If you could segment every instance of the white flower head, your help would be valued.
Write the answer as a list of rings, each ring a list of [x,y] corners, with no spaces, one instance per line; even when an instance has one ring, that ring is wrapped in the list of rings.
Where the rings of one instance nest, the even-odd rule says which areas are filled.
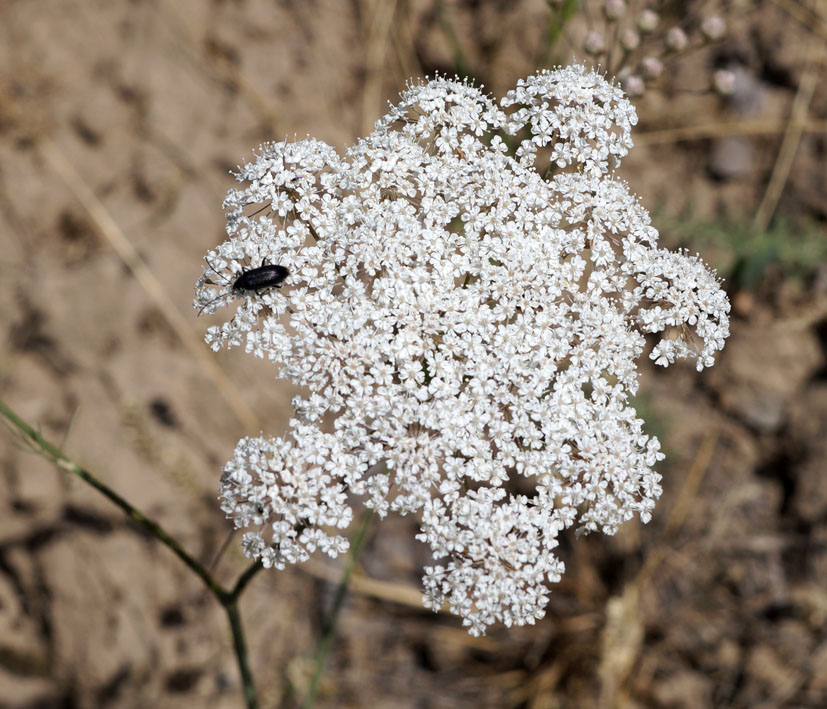
[[[274,567],[303,560],[317,548],[334,555],[346,550],[346,540],[330,531],[348,525],[355,495],[379,513],[417,514],[435,562],[425,573],[426,604],[436,610],[446,601],[475,635],[497,621],[510,625],[530,624],[543,615],[550,583],[559,579],[564,566],[554,554],[559,533],[569,527],[611,534],[635,515],[647,522],[661,490],[654,464],[662,457],[657,439],[647,435],[628,398],[637,391],[637,361],[645,349],[645,333],[663,336],[650,355],[660,364],[691,357],[700,369],[709,366],[728,334],[728,301],[714,275],[695,257],[661,250],[647,212],[610,171],[629,152],[636,113],[621,89],[596,72],[578,66],[542,72],[521,82],[499,104],[469,83],[440,77],[409,87],[372,132],[340,157],[331,147],[312,139],[267,145],[237,173],[240,185],[226,199],[228,240],[208,254],[206,271],[197,284],[196,308],[211,312],[235,298],[240,301],[232,318],[207,332],[213,348],[239,346],[276,364],[280,376],[303,388],[288,436],[242,440],[221,479],[222,508],[245,533],[245,552]],[[288,269],[282,288],[238,291],[232,287],[241,274],[266,262]]]

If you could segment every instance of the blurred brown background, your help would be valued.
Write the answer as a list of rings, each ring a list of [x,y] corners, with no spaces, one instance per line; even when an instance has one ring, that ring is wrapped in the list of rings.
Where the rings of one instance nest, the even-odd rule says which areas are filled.
[[[697,250],[725,276],[734,303],[733,334],[718,366],[700,376],[688,365],[657,371],[646,362],[638,408],[665,446],[664,495],[649,526],[629,522],[616,537],[566,538],[561,551],[569,569],[538,626],[468,637],[455,618],[419,607],[419,574],[426,556],[409,519],[387,519],[369,541],[340,623],[318,707],[821,707],[827,705],[827,277],[825,261],[827,10],[822,2],[725,2],[728,38],[669,61],[656,89],[636,100],[642,121],[633,135],[638,146],[619,171],[652,212],[665,244]],[[554,44],[555,10],[543,0],[181,0],[4,0],[0,7],[0,397],[85,466],[164,526],[204,563],[213,558],[230,529],[215,501],[220,468],[242,435],[284,431],[292,391],[264,364],[236,351],[213,356],[200,340],[212,318],[197,319],[190,305],[205,251],[223,239],[221,199],[233,182],[228,172],[261,142],[309,134],[342,149],[368,130],[409,78],[441,71],[468,73],[498,97],[546,61],[571,61],[590,16],[578,13]],[[0,443],[0,707],[239,707],[243,701],[224,612],[167,549],[141,533],[95,491],[17,447],[4,431]],[[339,567],[318,561],[300,568],[258,574],[242,600],[254,673],[264,707],[291,706],[290,689],[302,693]],[[663,25],[713,12],[715,3],[665,3]],[[228,586],[246,565],[235,538],[216,573]],[[737,76],[737,92],[727,99],[705,90],[721,67]]]

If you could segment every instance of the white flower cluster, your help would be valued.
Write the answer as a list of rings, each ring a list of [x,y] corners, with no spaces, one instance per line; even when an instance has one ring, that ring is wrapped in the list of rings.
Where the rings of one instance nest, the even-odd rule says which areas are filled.
[[[610,534],[635,515],[647,522],[661,490],[653,465],[662,457],[657,439],[647,436],[627,398],[637,390],[636,361],[645,349],[644,333],[664,333],[650,356],[665,365],[679,358],[696,358],[698,370],[710,365],[728,333],[728,302],[716,278],[698,259],[660,249],[646,210],[609,171],[628,151],[636,113],[620,89],[593,71],[577,66],[540,73],[520,83],[499,105],[476,87],[443,77],[409,88],[371,134],[341,156],[316,139],[268,144],[237,174],[241,186],[226,197],[228,240],[206,255],[207,267],[197,286],[196,308],[209,312],[238,298],[234,317],[206,335],[211,347],[238,346],[276,363],[281,376],[302,387],[288,436],[242,439],[221,480],[222,509],[243,529],[246,552],[271,567],[304,560],[317,548],[335,556],[348,546],[332,529],[348,526],[356,496],[380,515],[416,513],[435,562],[424,570],[425,604],[438,610],[446,601],[475,635],[496,621],[519,626],[543,616],[549,583],[560,579],[564,566],[554,553],[560,532],[570,527]],[[241,275],[269,263],[289,270],[281,288],[248,289]]]

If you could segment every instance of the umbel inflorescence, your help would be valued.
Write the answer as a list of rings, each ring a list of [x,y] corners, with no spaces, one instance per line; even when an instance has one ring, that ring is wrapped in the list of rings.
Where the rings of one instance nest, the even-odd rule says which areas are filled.
[[[270,568],[303,561],[317,548],[333,556],[347,550],[347,540],[335,532],[350,524],[353,504],[363,504],[379,513],[416,514],[435,562],[424,570],[425,604],[435,610],[447,603],[474,635],[496,622],[526,624],[543,616],[550,582],[558,581],[565,568],[554,552],[560,533],[568,527],[611,534],[630,517],[648,520],[661,490],[653,465],[662,457],[657,439],[647,435],[628,398],[637,390],[636,360],[645,352],[645,333],[661,333],[649,356],[661,365],[692,357],[700,370],[710,365],[728,334],[728,301],[715,276],[694,256],[660,249],[647,212],[611,172],[630,148],[636,112],[619,87],[579,65],[522,79],[498,104],[474,85],[444,78],[410,86],[370,134],[342,155],[316,139],[262,145],[254,161],[242,166],[225,202],[228,239],[206,255],[207,267],[197,285],[196,308],[209,312],[238,299],[233,318],[207,331],[212,349],[236,346],[276,364],[280,376],[303,388],[286,436],[241,439],[220,480],[222,508],[244,532],[244,551]],[[241,290],[232,287],[242,273],[270,262],[290,271],[281,289]]]

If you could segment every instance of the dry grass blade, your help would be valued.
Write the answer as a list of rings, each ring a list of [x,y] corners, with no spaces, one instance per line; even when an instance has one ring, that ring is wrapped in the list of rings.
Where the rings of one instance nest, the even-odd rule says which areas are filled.
[[[817,325],[823,320],[827,319],[827,297],[822,297],[807,306],[800,312],[775,324],[774,328],[779,331],[784,332],[801,332]]]
[[[813,32],[823,39],[827,39],[827,23],[813,11],[805,8],[792,0],[773,0],[774,4],[786,12],[802,24],[802,26]]]
[[[603,631],[602,650],[598,674],[601,684],[600,707],[616,707],[622,700],[622,689],[631,672],[643,646],[644,630],[643,618],[640,609],[640,599],[644,587],[655,570],[665,560],[668,550],[668,540],[672,539],[685,520],[714,452],[719,434],[717,428],[710,428],[696,454],[677,499],[673,507],[663,534],[663,541],[649,556],[637,576],[627,584],[620,595],[608,599],[605,611],[606,621]]]
[[[765,230],[775,210],[790,172],[795,155],[801,139],[803,128],[818,78],[817,65],[814,59],[816,42],[811,39],[807,66],[801,79],[792,107],[789,123],[767,189],[754,219],[754,223],[760,230]]]
[[[362,121],[363,133],[369,133],[381,106],[382,86],[382,79],[385,74],[386,57],[391,35],[396,4],[396,0],[379,0],[369,4],[364,2],[363,15],[368,20],[366,58],[366,76],[364,88],[362,94]]]
[[[789,121],[769,120],[751,120],[745,121],[719,122],[699,125],[683,126],[667,129],[634,134],[634,143],[639,146],[671,143],[731,136],[760,135],[771,135],[784,132],[789,126]],[[808,120],[801,124],[801,130],[805,133],[822,133],[827,132],[827,121]]]
[[[662,536],[664,541],[648,556],[646,561],[632,583],[641,588],[664,559],[667,553],[669,540],[673,539],[684,521],[696,496],[702,480],[712,459],[719,436],[718,428],[710,428],[700,446],[690,467],[682,488],[674,505]]]
[[[355,571],[351,577],[350,586],[351,591],[360,594],[406,606],[422,611],[427,611],[422,604],[423,593],[415,588],[401,584],[372,579]],[[340,570],[311,559],[300,567],[314,577],[334,584],[339,582],[341,575]]]
[[[41,138],[38,143],[41,154],[81,204],[102,235],[110,244],[150,297],[178,337],[216,387],[240,422],[249,430],[257,430],[261,426],[256,416],[243,400],[238,391],[217,364],[204,344],[195,338],[191,326],[168,296],[165,290],[119,227],[117,223],[87,183],[69,162],[57,146],[49,138]]]
[[[606,621],[603,631],[601,656],[598,671],[600,682],[600,707],[614,707],[619,705],[619,695],[626,680],[630,674],[640,652],[644,636],[644,627],[640,609],[640,589],[636,583],[626,585],[622,595],[609,599],[606,604]]]

